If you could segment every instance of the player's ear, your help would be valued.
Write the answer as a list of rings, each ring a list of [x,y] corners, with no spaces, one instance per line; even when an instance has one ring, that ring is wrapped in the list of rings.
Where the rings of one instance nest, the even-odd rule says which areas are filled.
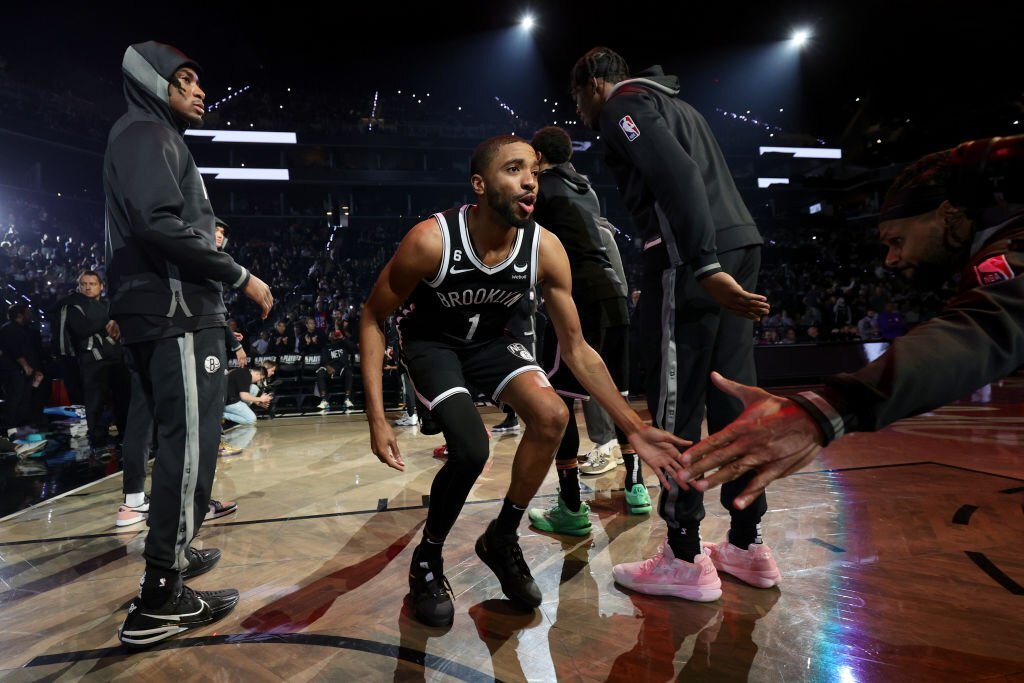
[[[479,174],[473,174],[470,180],[473,191],[477,196],[484,196],[485,192],[485,179]]]

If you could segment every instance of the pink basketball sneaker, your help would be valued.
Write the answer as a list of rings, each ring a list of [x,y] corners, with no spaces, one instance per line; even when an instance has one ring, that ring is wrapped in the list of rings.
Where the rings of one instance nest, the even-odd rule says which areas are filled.
[[[704,548],[717,570],[727,573],[754,587],[769,588],[778,584],[781,579],[781,574],[768,545],[752,543],[746,551],[726,541],[717,544],[703,543]]]
[[[632,590],[646,594],[672,596],[699,602],[709,602],[719,599],[722,593],[721,582],[714,565],[706,554],[697,555],[692,563],[676,559],[666,540],[658,553],[651,558],[644,561],[620,564],[613,566],[613,575],[616,582]]]

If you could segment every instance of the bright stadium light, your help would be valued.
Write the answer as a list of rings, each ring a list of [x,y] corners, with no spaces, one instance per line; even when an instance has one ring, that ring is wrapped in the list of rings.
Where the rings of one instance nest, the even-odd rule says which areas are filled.
[[[794,32],[791,38],[791,44],[797,48],[802,48],[807,42],[811,36],[810,30],[804,29],[799,29]]]
[[[535,25],[535,21],[533,16],[529,14],[523,16],[520,22],[521,27],[526,31],[531,31]]]

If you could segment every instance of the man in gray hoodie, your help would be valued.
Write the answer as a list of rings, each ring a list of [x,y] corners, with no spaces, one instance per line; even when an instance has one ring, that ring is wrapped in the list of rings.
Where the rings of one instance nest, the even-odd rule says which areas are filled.
[[[221,556],[217,549],[196,550],[190,546],[207,512],[214,477],[225,388],[225,312],[221,282],[229,283],[259,305],[264,319],[274,303],[268,286],[215,246],[215,216],[200,174],[182,135],[188,126],[202,124],[205,94],[199,86],[198,65],[175,48],[151,41],[129,46],[121,63],[128,111],[112,126],[104,159],[103,176],[106,204],[106,250],[111,317],[118,324],[129,361],[138,373],[147,410],[156,423],[157,455],[153,470],[148,532],[144,553],[146,567],[139,596],[131,602],[119,636],[124,645],[141,648],[209,623],[227,614],[238,602],[237,590],[193,591],[182,580],[211,570]]]

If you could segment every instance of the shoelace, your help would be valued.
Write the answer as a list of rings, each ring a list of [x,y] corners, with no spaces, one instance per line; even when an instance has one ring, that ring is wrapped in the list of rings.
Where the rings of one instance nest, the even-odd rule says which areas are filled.
[[[453,590],[446,576],[445,577],[442,573],[440,581],[435,580],[429,583],[434,583],[436,587],[431,588],[431,595],[436,596],[443,595],[445,590],[450,595],[454,595]]]
[[[446,576],[436,568],[432,566],[427,570],[428,574],[433,576],[434,578],[427,580],[425,574],[423,578],[426,591],[433,597],[443,596],[446,589],[448,594],[455,595]]]
[[[199,599],[195,591],[186,585],[182,585],[182,591],[176,596],[175,601],[176,605],[181,603],[183,599],[187,599],[190,601],[196,601]]]
[[[642,570],[645,572],[649,572],[653,570],[655,566],[662,563],[664,557],[663,550],[659,550],[655,555],[645,561],[642,566]]]
[[[523,556],[521,548],[517,541],[504,546],[499,546],[503,551],[511,556],[512,564],[514,564],[519,573],[528,578],[532,578],[529,568]]]

